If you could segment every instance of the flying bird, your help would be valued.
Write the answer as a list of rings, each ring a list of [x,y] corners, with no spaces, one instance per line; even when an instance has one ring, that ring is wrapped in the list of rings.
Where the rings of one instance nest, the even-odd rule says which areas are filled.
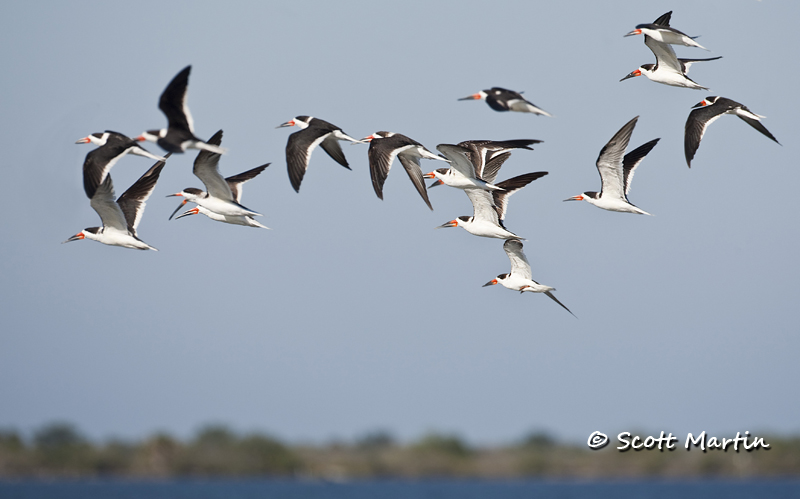
[[[355,143],[363,143],[347,135],[338,127],[326,121],[309,116],[298,116],[293,119],[278,126],[277,128],[283,127],[298,126],[301,130],[290,135],[286,147],[286,157],[288,172],[291,184],[295,191],[299,192],[300,186],[307,169],[311,155],[315,147],[319,145],[328,155],[338,163],[349,170],[349,165],[339,144],[339,140],[346,140]]]
[[[523,243],[518,239],[511,239],[505,241],[503,247],[511,263],[511,272],[499,275],[495,278],[483,285],[483,287],[499,284],[513,291],[543,293],[562,307],[574,316],[572,312],[552,294],[555,288],[537,283],[532,278],[531,267],[523,251]]]
[[[668,85],[696,89],[709,89],[696,83],[687,76],[690,67],[693,63],[719,59],[722,56],[702,59],[679,59],[670,45],[675,44],[687,45],[687,40],[697,47],[704,48],[694,43],[692,39],[684,34],[669,27],[670,11],[659,18],[651,24],[637,26],[637,29],[624,36],[634,35],[644,33],[644,42],[653,53],[656,58],[656,64],[644,64],[624,77],[620,81],[643,75],[652,81]]]
[[[135,139],[139,141],[149,140],[156,143],[164,150],[176,153],[182,153],[189,149],[199,149],[221,154],[226,151],[219,147],[204,142],[194,135],[194,129],[193,120],[186,102],[188,82],[191,66],[187,66],[173,78],[161,95],[159,102],[159,109],[166,115],[168,122],[167,128],[156,130],[148,130]]]
[[[78,140],[76,144],[92,143],[100,147],[89,152],[85,158],[83,168],[83,179],[85,193],[89,199],[93,198],[97,188],[102,184],[112,167],[124,156],[129,153],[164,162],[166,158],[152,154],[140,146],[137,141],[117,132],[107,130],[101,133],[94,133]]]
[[[542,142],[531,139],[518,139],[520,140],[498,141],[479,140],[463,141],[457,145],[441,144],[436,147],[451,164],[451,168],[439,168],[422,176],[426,179],[438,179],[430,187],[444,184],[453,187],[463,189],[480,188],[486,190],[498,190],[498,187],[486,181],[484,177],[494,179],[500,167],[510,156],[512,149],[525,149],[532,150],[530,144]]]
[[[368,153],[371,177],[374,189],[378,198],[383,199],[383,186],[388,175],[394,158],[397,157],[417,190],[429,208],[433,209],[428,197],[420,164],[421,158],[444,161],[448,161],[434,154],[428,150],[420,143],[402,134],[392,132],[378,131],[360,140],[364,142],[370,142]]]
[[[650,37],[658,42],[669,44],[701,48],[702,49],[709,50],[699,44],[693,39],[697,37],[691,37],[682,32],[670,27],[669,22],[671,17],[672,10],[661,16],[652,23],[639,24],[624,37],[642,34]]]
[[[193,208],[188,210],[175,218],[178,219],[191,215],[202,214],[213,220],[226,223],[268,229],[270,229],[251,217],[246,215],[221,215],[210,210],[202,206],[198,205]],[[241,203],[242,189],[244,183],[254,178],[262,172],[270,164],[270,162],[237,175],[225,178],[226,183],[228,184],[233,194],[235,202]]]
[[[262,215],[245,207],[239,203],[240,191],[235,195],[231,186],[219,173],[218,164],[220,157],[219,153],[201,150],[194,161],[193,172],[203,183],[208,191],[203,191],[197,188],[191,187],[184,189],[180,192],[166,196],[168,197],[177,196],[185,197],[169,218],[173,217],[178,210],[188,202],[193,202],[211,211],[223,216],[245,217],[260,216]],[[207,142],[218,149],[221,142],[223,132],[220,130]]]
[[[476,236],[504,239],[521,238],[506,229],[503,223],[506,215],[510,196],[524,187],[531,182],[548,174],[548,172],[535,172],[518,176],[496,184],[499,189],[490,192],[482,189],[469,189],[464,191],[473,205],[473,216],[461,216],[435,228],[461,227]]]
[[[64,243],[88,238],[105,244],[143,250],[158,250],[139,239],[137,229],[142,217],[146,202],[154,189],[165,162],[160,160],[148,170],[126,191],[116,200],[111,176],[107,174],[103,181],[96,189],[94,194],[91,198],[90,204],[100,217],[102,222],[102,227],[90,227],[69,238]]]
[[[627,196],[630,189],[633,176],[636,168],[657,143],[661,139],[655,139],[643,145],[623,156],[639,116],[636,116],[621,128],[602,149],[598,158],[596,164],[602,183],[600,192],[587,191],[582,194],[569,198],[563,201],[584,200],[602,209],[613,211],[651,215],[629,202]]]
[[[727,98],[716,96],[710,96],[694,106],[694,110],[689,113],[685,127],[684,147],[687,164],[691,168],[691,160],[693,159],[708,126],[724,114],[734,114],[767,137],[779,144],[777,140],[764,126],[759,120],[764,117],[754,113],[742,104]]]
[[[494,190],[500,190],[501,188],[494,185],[483,180],[476,172],[475,166],[469,158],[470,150],[461,146],[448,144],[440,144],[436,147],[444,157],[450,161],[451,168],[439,168],[423,175],[423,178],[430,179],[434,178],[438,179],[431,187],[444,184],[459,189],[480,189],[489,191]]]
[[[538,115],[543,115],[551,117],[552,115],[523,98],[520,92],[509,90],[499,87],[490,88],[457,100],[478,100],[485,99],[487,104],[496,111],[511,111],[532,113]]]
[[[652,81],[668,85],[701,90],[708,90],[708,88],[700,85],[690,79],[687,75],[691,65],[696,62],[701,62],[719,59],[722,56],[702,59],[679,59],[670,45],[657,41],[645,35],[645,43],[653,52],[656,58],[656,64],[644,64],[624,77],[620,81],[643,75]]]

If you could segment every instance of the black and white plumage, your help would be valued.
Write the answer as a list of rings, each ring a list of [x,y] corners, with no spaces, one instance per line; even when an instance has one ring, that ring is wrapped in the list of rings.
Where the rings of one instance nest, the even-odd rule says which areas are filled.
[[[497,187],[492,184],[501,166],[510,156],[512,150],[517,149],[533,150],[529,146],[542,141],[533,139],[519,139],[503,141],[477,140],[463,141],[456,145],[440,144],[437,148],[451,163],[451,168],[440,168],[424,175],[425,178],[438,178],[430,187],[443,184],[462,189],[477,188],[496,191]]]
[[[451,164],[450,168],[440,168],[423,175],[423,178],[430,179],[434,178],[438,179],[431,187],[443,184],[460,189],[470,189],[499,190],[500,188],[483,180],[477,172],[475,164],[471,160],[471,150],[461,146],[449,144],[438,144],[437,149]]]
[[[633,35],[638,31],[644,34],[644,42],[653,53],[656,58],[656,64],[644,64],[624,77],[620,81],[643,75],[653,81],[668,85],[694,89],[709,89],[696,83],[687,76],[690,67],[693,63],[720,59],[722,56],[700,59],[692,59],[678,58],[670,44],[686,44],[677,42],[679,34],[686,39],[692,41],[689,37],[679,31],[669,28],[669,19],[671,11],[657,19],[654,23],[647,25],[640,25],[626,36]],[[640,28],[640,26],[649,26],[652,28]],[[703,48],[696,44],[691,46]]]
[[[765,116],[757,115],[742,104],[727,98],[716,96],[710,96],[694,106],[694,110],[689,113],[685,127],[684,147],[687,164],[690,168],[693,159],[708,126],[724,114],[734,114],[764,135],[779,144],[777,140],[764,126],[759,120]]]
[[[479,189],[469,189],[464,191],[473,205],[473,216],[461,216],[436,228],[461,227],[470,233],[477,236],[502,239],[521,238],[505,228],[504,221],[508,207],[508,201],[511,196],[531,182],[548,174],[548,172],[534,172],[521,175],[495,184],[499,189],[490,191]]]
[[[103,181],[96,189],[94,194],[91,198],[90,205],[100,216],[103,226],[87,228],[63,242],[77,241],[86,238],[100,242],[104,244],[143,250],[157,250],[138,238],[137,231],[146,203],[154,188],[165,163],[160,160],[149,169],[124,193],[116,200],[111,176],[107,174]]]
[[[596,162],[597,169],[601,177],[602,186],[600,192],[587,191],[580,195],[569,198],[563,201],[584,200],[604,210],[651,215],[630,203],[627,197],[630,190],[633,176],[636,168],[657,143],[661,139],[655,139],[646,143],[625,155],[624,154],[639,116],[637,116],[623,126],[602,149]]]
[[[487,140],[470,140],[459,142],[458,146],[466,148],[470,150],[469,157],[474,165],[477,175],[488,182],[494,182],[501,166],[510,155],[512,151],[517,149],[534,150],[529,146],[542,142],[541,140],[531,139],[516,139],[512,140],[497,141]]]
[[[572,312],[551,293],[556,288],[540,284],[532,279],[532,274],[530,265],[523,250],[523,243],[518,239],[511,238],[505,241],[503,247],[511,263],[511,272],[499,275],[494,279],[483,285],[483,287],[500,284],[509,289],[517,291],[521,293],[528,292],[543,293],[562,307],[574,316]]]
[[[202,206],[198,205],[175,218],[178,219],[191,215],[202,214],[213,220],[226,223],[268,229],[270,229],[249,216],[220,215]],[[269,163],[260,166],[234,176],[228,177],[225,180],[229,186],[233,195],[235,202],[240,203],[244,183],[254,178],[262,172],[271,164]]]
[[[168,196],[179,196],[184,197],[184,201],[178,206],[169,218],[173,217],[178,210],[188,202],[193,202],[211,211],[224,216],[260,216],[262,215],[249,209],[240,204],[229,183],[222,176],[219,171],[218,165],[220,158],[220,154],[203,150],[198,153],[194,163],[193,172],[205,185],[206,191],[191,187],[185,189],[180,192]],[[208,144],[218,147],[221,143],[223,131],[220,130],[209,139]]]
[[[182,153],[189,149],[199,149],[222,154],[226,151],[219,147],[206,143],[194,135],[194,129],[193,120],[187,104],[187,94],[188,82],[191,66],[187,66],[173,78],[160,96],[159,109],[166,115],[168,122],[167,128],[156,130],[148,130],[135,139],[139,141],[149,140],[156,143],[167,152]]]
[[[420,195],[431,210],[433,209],[428,197],[419,160],[422,158],[443,161],[448,161],[431,152],[418,142],[402,134],[392,132],[378,131],[360,140],[370,143],[368,154],[372,182],[376,195],[383,200],[383,186],[388,175],[394,158],[397,157]]]
[[[100,147],[89,152],[85,158],[83,168],[83,180],[85,193],[89,199],[93,197],[98,186],[102,184],[113,166],[124,156],[129,153],[164,162],[164,157],[152,154],[140,146],[137,141],[117,132],[108,130],[101,133],[94,133],[77,141],[76,144],[92,143]]]
[[[487,104],[493,109],[500,112],[507,111],[511,111],[532,113],[538,115],[543,115],[551,117],[552,115],[527,100],[521,94],[523,93],[498,87],[493,87],[457,100],[478,100],[485,99]]]
[[[642,34],[662,43],[700,48],[705,50],[709,50],[699,44],[693,39],[697,37],[691,37],[682,32],[670,27],[669,23],[671,18],[672,10],[661,16],[652,23],[639,24],[624,37]]]
[[[295,191],[299,192],[300,186],[307,169],[312,152],[318,145],[334,160],[345,168],[350,169],[349,165],[339,144],[339,140],[346,140],[355,143],[363,143],[347,135],[338,127],[326,121],[309,116],[302,115],[295,118],[278,126],[277,128],[283,127],[298,126],[301,130],[290,135],[286,147],[286,157],[288,172],[291,184]]]

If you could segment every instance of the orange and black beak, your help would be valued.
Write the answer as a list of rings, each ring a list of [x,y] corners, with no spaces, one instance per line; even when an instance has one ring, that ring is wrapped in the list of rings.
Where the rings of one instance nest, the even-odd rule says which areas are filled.
[[[188,210],[182,214],[175,218],[178,219],[186,216],[199,214],[199,208],[195,207],[195,208]]]
[[[495,285],[498,283],[497,279],[493,279],[482,286],[483,287],[492,286],[490,285]]]
[[[169,218],[170,221],[176,213],[187,203],[187,199],[184,199],[173,212]],[[182,193],[177,193],[179,194],[175,194],[167,196],[167,197],[176,196],[182,196]]]
[[[641,76],[641,74],[642,74],[640,69],[638,69],[630,73],[625,77],[620,80],[620,82],[633,77]]]
[[[454,219],[440,226],[434,228],[442,228],[457,227],[458,225],[458,220],[456,219]]]
[[[62,244],[68,242],[79,240],[81,240],[85,238],[85,236],[83,232],[81,232],[71,237],[67,240],[62,242]]]

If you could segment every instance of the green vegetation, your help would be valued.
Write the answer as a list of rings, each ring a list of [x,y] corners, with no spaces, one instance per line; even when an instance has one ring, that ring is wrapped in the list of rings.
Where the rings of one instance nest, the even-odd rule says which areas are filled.
[[[680,445],[673,451],[648,450],[620,452],[611,445],[595,452],[583,446],[561,443],[546,433],[534,432],[511,445],[492,447],[471,446],[456,435],[432,433],[407,444],[398,443],[388,432],[370,432],[350,443],[337,442],[324,445],[291,445],[262,434],[239,435],[224,426],[207,426],[186,442],[164,434],[157,434],[139,442],[112,440],[100,444],[92,442],[70,424],[54,423],[40,429],[27,439],[14,430],[0,430],[0,479],[27,477],[85,477],[108,476],[155,478],[194,476],[242,477],[249,476],[297,477],[333,480],[388,478],[479,478],[483,479],[558,478],[606,479],[656,477],[664,478],[800,476],[800,438],[764,437],[772,448],[747,452],[686,450]]]

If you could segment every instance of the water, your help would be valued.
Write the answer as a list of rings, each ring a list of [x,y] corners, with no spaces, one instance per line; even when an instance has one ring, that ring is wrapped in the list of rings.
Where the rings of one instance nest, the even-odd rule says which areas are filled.
[[[441,480],[411,481],[366,481],[342,483],[278,480],[187,480],[161,481],[103,480],[45,481],[0,481],[0,499],[252,499],[505,499],[525,499],[533,497],[547,499],[657,499],[678,497],[682,499],[705,499],[800,498],[800,480],[728,481],[701,480],[697,481],[563,482],[539,481],[461,481]]]

